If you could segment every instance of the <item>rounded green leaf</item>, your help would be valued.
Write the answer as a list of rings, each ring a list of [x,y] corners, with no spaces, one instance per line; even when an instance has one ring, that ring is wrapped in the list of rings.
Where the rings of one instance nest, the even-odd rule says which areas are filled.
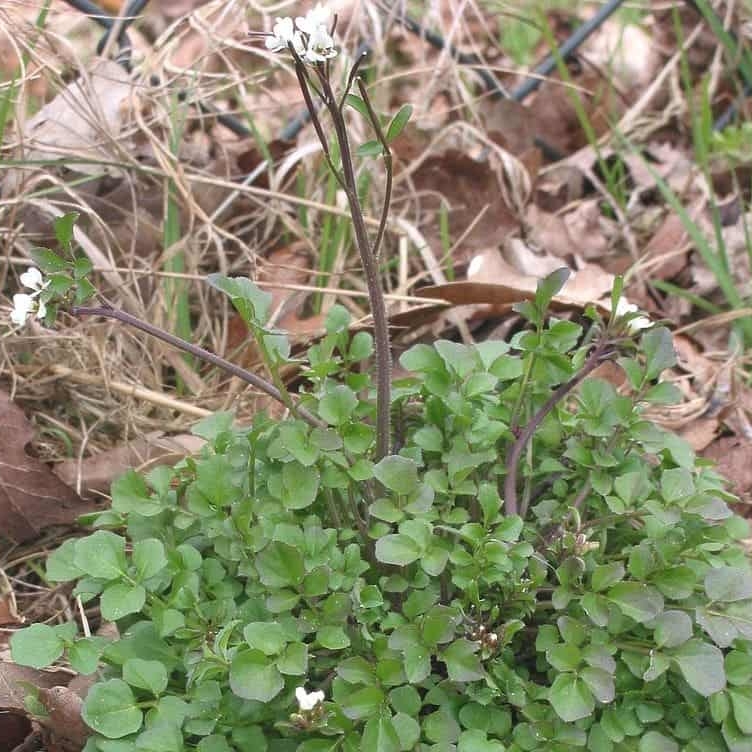
[[[402,534],[390,534],[379,538],[376,542],[375,551],[376,559],[383,563],[399,566],[405,566],[419,559],[423,553],[422,549],[414,539],[409,536]]]
[[[620,608],[621,612],[638,622],[643,623],[652,620],[662,612],[664,607],[664,598],[658,590],[642,583],[628,581],[616,583],[608,592],[608,598]]]
[[[108,580],[119,579],[127,570],[125,551],[125,539],[111,532],[100,530],[89,536],[79,539],[76,543],[73,564],[91,577]]]
[[[160,661],[133,658],[126,661],[123,667],[123,678],[129,685],[150,691],[155,696],[161,695],[167,687],[168,679],[168,673],[166,667]]]
[[[100,607],[102,615],[107,621],[116,621],[127,615],[141,611],[145,604],[146,592],[142,585],[133,586],[123,583],[116,583],[109,586],[103,591],[100,601]]]
[[[259,650],[244,650],[236,654],[230,666],[229,680],[231,689],[234,694],[244,699],[268,702],[278,695],[284,686],[284,681],[279,671],[272,661]]]
[[[340,650],[350,646],[350,639],[342,627],[336,626],[325,626],[318,630],[316,637],[320,645],[325,648],[331,650]]]
[[[319,414],[321,418],[331,425],[340,426],[347,422],[358,404],[358,399],[354,392],[348,387],[344,385],[337,385],[330,390],[327,394],[323,396],[319,403]]]
[[[118,739],[136,732],[141,728],[143,716],[132,691],[129,685],[121,679],[109,679],[111,680],[95,684],[89,691],[83,706],[82,715],[83,719],[90,728],[109,739]]]
[[[686,681],[692,688],[702,696],[707,697],[725,688],[726,682],[723,652],[717,647],[697,639],[693,639],[686,642],[673,653],[673,657]]]
[[[59,547],[48,556],[46,564],[46,569],[47,579],[53,582],[64,582],[76,579],[84,575],[86,573],[74,564],[74,559],[77,539],[68,539]]]
[[[144,580],[154,576],[160,572],[167,566],[167,560],[164,545],[160,540],[153,538],[141,540],[136,542],[133,547],[133,562],[136,567],[138,578],[140,580]]]
[[[557,675],[549,691],[549,701],[557,714],[563,721],[570,723],[592,715],[595,705],[593,695],[584,681],[571,673]]]
[[[406,495],[414,491],[418,485],[418,465],[414,460],[397,455],[391,455],[384,458],[374,466],[374,476],[387,488],[401,495]]]
[[[652,729],[641,737],[638,748],[638,752],[679,752],[679,744],[675,741]]]
[[[12,659],[18,664],[35,668],[41,668],[49,666],[63,654],[64,648],[64,642],[58,635],[53,627],[45,624],[35,624],[27,628],[16,631],[12,635],[10,641]]]
[[[305,574],[305,568],[302,554],[297,548],[274,540],[268,545],[256,556],[255,565],[261,582],[268,587],[275,588],[283,588],[289,586],[299,585],[302,581]]]
[[[259,650],[266,655],[276,655],[280,653],[287,643],[287,640],[284,628],[277,622],[252,622],[245,626],[243,633],[244,637],[250,648]]]

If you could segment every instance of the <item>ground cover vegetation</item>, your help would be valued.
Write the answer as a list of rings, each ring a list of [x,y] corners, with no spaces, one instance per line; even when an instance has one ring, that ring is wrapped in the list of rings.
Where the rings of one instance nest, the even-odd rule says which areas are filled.
[[[742,25],[747,9],[699,2],[624,8],[607,22],[596,15],[589,47],[566,58],[566,37],[581,20],[556,6],[411,8],[425,26],[395,8],[310,6],[279,17],[232,3],[170,5],[141,19],[145,3],[114,4],[98,61],[78,60],[80,26],[52,35],[49,4],[2,15],[13,55],[0,100],[8,311],[3,368],[20,406],[42,398],[32,425],[5,395],[0,410],[10,438],[0,452],[2,551],[0,725],[10,749],[322,752],[326,750],[502,752],[545,750],[739,752],[752,748],[752,581],[742,505],[752,483],[746,476],[749,318],[748,127],[737,122],[750,72]],[[528,105],[513,76],[543,52],[546,81]],[[49,93],[45,64],[63,53],[74,59],[58,93]],[[303,107],[283,140],[269,135],[290,110],[291,100]]]

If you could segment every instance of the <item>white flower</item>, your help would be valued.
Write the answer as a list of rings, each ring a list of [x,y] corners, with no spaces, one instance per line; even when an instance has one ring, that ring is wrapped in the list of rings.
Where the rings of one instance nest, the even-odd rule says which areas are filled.
[[[10,315],[11,321],[16,325],[21,326],[25,324],[28,317],[35,307],[35,300],[31,295],[20,293],[13,296],[13,309]]]
[[[295,23],[296,27],[301,31],[308,35],[313,35],[321,28],[328,33],[328,30],[331,16],[331,12],[330,8],[319,3],[307,13],[305,17],[297,17]]]
[[[20,275],[19,279],[22,285],[33,290],[38,291],[43,289],[50,283],[45,283],[42,273],[35,267],[30,267],[27,271]]]
[[[270,36],[266,37],[265,44],[268,50],[276,52],[288,49],[290,43],[298,54],[302,54],[304,50],[304,45],[301,33],[295,30],[292,17],[277,17]]]
[[[305,60],[310,63],[318,63],[323,62],[337,55],[337,51],[334,47],[334,40],[324,26],[318,26],[309,36],[307,48],[305,54]]]
[[[631,333],[635,333],[640,330],[650,328],[653,324],[649,317],[642,315],[630,319],[627,323],[627,328]],[[615,312],[616,317],[620,317],[639,312],[639,308],[634,304],[629,303],[623,298],[619,298]]]
[[[315,691],[308,693],[303,686],[296,687],[295,694],[299,707],[300,711],[310,711],[325,700],[325,696],[323,691]]]

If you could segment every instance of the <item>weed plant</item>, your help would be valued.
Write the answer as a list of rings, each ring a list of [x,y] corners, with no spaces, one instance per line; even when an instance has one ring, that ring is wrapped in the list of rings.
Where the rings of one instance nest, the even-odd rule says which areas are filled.
[[[562,270],[541,281],[534,297],[516,307],[526,325],[507,342],[417,344],[399,359],[410,376],[391,382],[388,331],[375,315],[374,334],[350,331],[347,310],[335,305],[327,314],[325,335],[296,361],[305,380],[298,394],[288,393],[279,372],[292,361],[286,336],[269,325],[270,297],[247,279],[214,275],[209,281],[229,297],[257,341],[272,383],[107,304],[81,307],[94,291],[71,245],[73,215],[55,226],[62,252],[37,249],[34,259],[48,277],[25,276],[34,291],[15,312],[53,318],[62,304],[75,316],[105,315],[160,338],[253,384],[289,407],[288,417],[276,421],[260,414],[251,426],[235,426],[231,413],[217,413],[193,428],[207,443],[199,455],[140,474],[130,470],[113,484],[111,508],[83,519],[95,532],[66,542],[47,559],[48,582],[70,583],[83,604],[98,600],[102,619],[117,625],[117,639],[88,634],[88,624],[35,625],[15,633],[10,644],[15,662],[41,668],[64,658],[75,672],[97,677],[83,704],[83,719],[92,731],[85,752],[335,752],[561,752],[586,748],[594,752],[742,752],[752,748],[752,573],[740,541],[748,535],[748,524],[731,512],[723,480],[680,439],[645,419],[646,407],[674,402],[678,391],[660,375],[676,363],[670,333],[621,305],[618,284],[607,322],[592,308],[579,322],[550,315],[549,305],[567,277]],[[289,48],[329,165],[347,196],[375,313],[385,309],[375,272],[383,224],[373,243],[365,231],[343,110],[347,103],[369,120],[378,136],[358,153],[383,155],[389,177],[388,142],[408,119],[404,110],[383,128],[361,85],[359,97],[334,97],[329,77],[329,39],[317,25],[298,39],[291,24],[276,27],[272,42]],[[622,390],[593,374],[607,360],[619,364],[626,381]],[[320,97],[334,127],[336,159],[310,93]],[[31,696],[28,707],[41,715],[43,706]]]

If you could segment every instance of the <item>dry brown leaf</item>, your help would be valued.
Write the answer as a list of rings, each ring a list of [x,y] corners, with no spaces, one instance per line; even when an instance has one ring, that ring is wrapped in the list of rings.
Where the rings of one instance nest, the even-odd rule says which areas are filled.
[[[92,732],[86,725],[81,716],[83,701],[77,693],[65,686],[55,686],[48,689],[43,687],[38,693],[39,700],[46,710],[49,716],[39,718],[39,723],[53,735],[57,741],[66,740],[72,748],[79,749],[83,746]]]
[[[500,244],[512,233],[518,230],[520,223],[512,208],[506,204],[504,198],[506,190],[501,177],[488,161],[481,162],[456,149],[448,149],[443,153],[428,157],[411,176],[416,191],[425,193],[420,205],[435,214],[426,228],[425,237],[434,248],[441,248],[441,240],[437,215],[443,199],[448,205],[448,222],[451,242],[462,241],[455,253],[456,264],[467,263],[477,250]]]
[[[143,470],[154,464],[173,464],[188,455],[199,451],[205,442],[198,437],[190,434],[166,436],[161,432],[153,432],[126,444],[97,454],[82,460],[66,460],[55,466],[54,473],[69,487],[80,487],[82,496],[88,498],[107,493],[112,482],[130,468],[137,467]]]
[[[58,671],[46,671],[20,666],[9,661],[0,661],[0,712],[5,711],[25,713],[24,699],[26,692],[22,682],[38,688],[50,688],[66,684],[70,674]]]
[[[53,160],[73,156],[79,160],[68,165],[69,169],[86,174],[100,174],[104,171],[114,175],[116,170],[100,163],[117,161],[117,150],[128,147],[119,137],[123,123],[125,104],[132,89],[129,76],[121,66],[111,60],[98,59],[87,74],[78,78],[61,91],[26,123],[18,156],[27,160]],[[7,177],[3,187],[5,195],[18,187],[20,177],[15,172],[13,180]]]
[[[642,261],[645,265],[645,272],[653,279],[670,280],[677,276],[687,265],[689,257],[688,236],[681,219],[676,213],[669,213],[653,235],[645,248],[642,257]]]
[[[78,516],[92,509],[92,505],[84,502],[70,487],[65,484],[41,461],[28,455],[24,449],[33,437],[32,427],[19,407],[12,403],[8,395],[0,390],[0,432],[4,438],[0,446],[0,535],[18,543],[33,539],[49,526],[73,524]]]
[[[714,442],[703,452],[703,456],[716,462],[718,471],[731,482],[732,491],[744,500],[749,501],[752,493],[752,440],[739,436],[733,437],[721,437]]]

